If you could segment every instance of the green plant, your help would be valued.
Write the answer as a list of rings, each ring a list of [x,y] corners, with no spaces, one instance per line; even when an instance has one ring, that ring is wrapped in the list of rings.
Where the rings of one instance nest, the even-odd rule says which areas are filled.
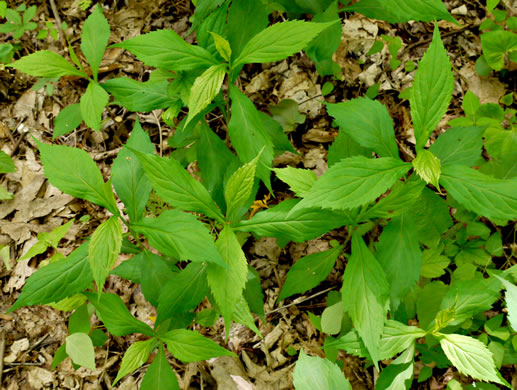
[[[0,11],[0,17],[5,17],[7,21],[4,24],[0,25],[0,33],[12,33],[14,38],[17,39],[21,38],[26,31],[34,31],[37,27],[37,23],[30,21],[36,16],[37,10],[37,6],[27,7],[24,3],[15,9],[7,8],[4,1],[5,6],[0,6],[3,11]]]
[[[62,310],[74,310],[69,322],[69,335],[54,357],[53,367],[68,356],[76,364],[95,369],[94,347],[104,345],[107,335],[100,329],[90,329],[90,318],[94,311],[108,332],[116,337],[138,332],[149,338],[134,343],[125,353],[115,382],[143,365],[153,350],[158,352],[143,380],[141,389],[180,388],[166,359],[165,350],[185,363],[233,353],[187,328],[194,322],[211,325],[219,314],[224,318],[227,337],[231,321],[241,323],[259,334],[252,312],[264,320],[263,295],[257,271],[248,265],[242,246],[250,235],[276,238],[279,245],[310,240],[337,228],[346,234],[342,242],[332,241],[330,250],[303,257],[289,270],[278,301],[314,288],[327,278],[340,255],[347,258],[341,293],[329,293],[321,319],[310,313],[315,326],[328,335],[324,348],[327,360],[301,354],[293,377],[296,388],[303,390],[319,386],[330,389],[350,387],[337,362],[337,349],[365,358],[381,371],[376,387],[397,389],[411,387],[416,351],[421,362],[444,367],[451,365],[474,379],[508,385],[495,368],[504,362],[515,361],[516,293],[514,268],[502,271],[491,259],[504,254],[500,228],[517,217],[517,182],[513,170],[502,176],[484,167],[506,157],[495,137],[487,136],[490,126],[513,135],[515,131],[499,127],[505,116],[497,124],[481,121],[492,108],[465,108],[467,117],[426,146],[450,103],[454,82],[451,66],[436,26],[430,48],[418,66],[409,97],[416,141],[416,158],[410,162],[401,160],[392,120],[383,104],[365,97],[325,106],[339,127],[339,134],[329,150],[329,170],[319,178],[310,170],[272,167],[275,153],[294,149],[281,126],[292,127],[302,119],[281,109],[282,125],[260,110],[235,84],[245,64],[279,61],[305,48],[312,51],[321,71],[331,76],[336,70],[328,60],[329,47],[315,43],[337,26],[338,2],[280,2],[291,18],[307,12],[315,15],[313,22],[290,20],[267,27],[269,10],[260,0],[199,1],[192,21],[199,45],[189,45],[172,30],[157,30],[114,45],[128,50],[148,65],[158,68],[145,84],[123,77],[98,84],[97,73],[109,36],[109,28],[98,5],[84,24],[81,47],[94,74],[77,110],[68,114],[73,121],[78,111],[88,126],[99,130],[101,115],[111,93],[117,103],[135,112],[166,108],[163,119],[173,125],[182,107],[189,107],[188,115],[182,119],[169,143],[175,150],[170,157],[158,157],[148,135],[137,122],[127,142],[115,160],[107,183],[91,157],[81,149],[37,142],[47,179],[60,190],[103,207],[113,215],[98,226],[91,238],[68,256],[41,267],[28,281],[11,311],[25,305],[48,304]],[[412,20],[452,19],[441,2],[363,0],[343,9],[396,23]],[[102,291],[109,273],[141,284],[143,295],[158,311],[153,327],[133,317],[119,296]],[[72,54],[79,70],[53,52],[38,52],[20,59],[9,66],[39,77],[88,76]],[[248,213],[261,183],[272,193],[271,172],[301,199],[288,199],[252,216]],[[204,118],[213,109],[222,114],[235,155]],[[499,300],[501,289],[506,289],[507,316],[487,320],[484,314]],[[57,245],[62,231],[41,238],[30,256]],[[202,183],[193,178],[184,167],[197,159]],[[195,310],[206,297],[212,309],[195,314]],[[134,255],[115,268],[120,252]],[[94,37],[90,24],[105,26]],[[483,145],[492,158],[489,162],[482,157]],[[125,206],[122,212],[117,206],[115,193]],[[380,362],[395,358],[386,368]],[[46,67],[35,65],[44,58]],[[448,285],[439,278],[448,275]],[[150,252],[150,245],[162,255]]]

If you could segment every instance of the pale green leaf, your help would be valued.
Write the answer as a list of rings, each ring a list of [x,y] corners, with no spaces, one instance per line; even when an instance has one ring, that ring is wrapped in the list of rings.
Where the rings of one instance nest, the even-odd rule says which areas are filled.
[[[297,196],[302,197],[308,192],[317,180],[317,176],[315,174],[312,170],[308,169],[294,168],[289,166],[285,168],[274,168],[273,170],[278,178],[289,185],[290,189],[295,192]]]
[[[416,339],[424,337],[427,333],[426,331],[414,326],[408,326],[400,322],[392,320],[387,320],[384,326],[383,333],[381,338],[380,357],[382,360],[389,359],[401,352],[409,348],[414,343]]]
[[[214,40],[215,46],[218,52],[224,60],[228,61],[229,62],[231,58],[232,54],[232,51],[229,43],[225,38],[218,34],[214,32],[210,32]]]
[[[14,172],[16,171],[16,167],[11,157],[4,152],[0,150],[0,174],[3,173],[7,173]]]
[[[165,210],[156,218],[145,218],[131,225],[135,232],[143,234],[148,238],[150,244],[164,254],[185,261],[209,262],[224,265],[225,263],[219,254],[213,239],[208,230],[193,214],[185,213],[179,210]]]
[[[69,229],[72,225],[74,221],[72,220],[67,223],[61,226],[59,226],[50,232],[44,232],[38,233],[38,242],[25,253],[19,260],[29,259],[37,255],[45,252],[49,246],[56,248],[60,240],[65,236]]]
[[[410,94],[411,115],[413,119],[417,150],[422,149],[426,143],[431,133],[437,126],[448,108],[451,99],[454,86],[454,80],[449,59],[440,37],[439,31],[437,26],[435,26],[432,43],[420,63],[414,79]]]
[[[332,270],[337,259],[344,247],[341,245],[326,251],[311,254],[301,258],[290,268],[287,274],[286,279],[279,294],[278,301],[282,300],[292,295],[299,293],[303,293],[315,287],[324,280],[325,280]]]
[[[205,188],[186,171],[177,160],[170,158],[164,158],[154,155],[141,153],[133,149],[144,169],[146,175],[159,197],[172,206],[182,210],[200,212],[223,223],[224,218],[217,206],[213,201]]]
[[[378,102],[367,98],[358,98],[341,103],[326,105],[328,113],[335,118],[340,130],[349,136],[361,146],[375,151],[381,157],[388,157],[399,158],[399,153],[393,126],[393,122],[385,106]]]
[[[205,49],[199,46],[187,44],[177,33],[172,30],[158,30],[146,34],[140,35],[115,45],[112,47],[120,47],[130,51],[140,60],[147,65],[164,69],[177,71],[186,70],[192,70],[200,68],[207,68],[219,62]]]
[[[254,183],[257,164],[260,154],[251,161],[241,167],[236,171],[230,177],[226,185],[225,194],[225,199],[227,207],[227,217],[230,222],[237,222],[242,215],[239,213],[241,208],[246,205],[246,203],[251,196]]]
[[[185,363],[195,362],[209,359],[220,356],[236,356],[235,354],[218,345],[213,341],[203,336],[196,332],[184,329],[174,329],[160,336],[160,339],[167,344],[167,348],[175,358],[180,360]]]
[[[512,220],[517,218],[517,179],[503,180],[494,178],[479,172],[466,166],[452,165],[443,168],[440,181],[442,185],[454,199],[458,201],[462,206],[478,215],[492,219],[505,220]]]
[[[70,75],[71,76],[86,77],[83,73],[78,70],[71,64],[57,53],[47,50],[40,51],[21,57],[21,59],[5,66],[14,68],[32,76],[48,78],[57,78]]]
[[[463,374],[482,381],[489,381],[505,385],[510,388],[508,385],[496,370],[492,354],[484,344],[480,341],[471,337],[455,334],[440,334],[440,344],[447,357],[456,368]]]
[[[138,341],[134,343],[126,350],[122,359],[121,366],[113,383],[114,385],[122,378],[126,375],[131,373],[142,366],[147,360],[152,350],[157,342],[155,338],[153,338],[143,341]]]
[[[482,163],[481,152],[482,152],[484,127],[457,127],[449,129],[443,134],[441,134],[435,142],[431,146],[429,151],[439,158],[441,166],[454,165],[454,164],[472,166]]]
[[[109,95],[100,85],[93,81],[88,84],[87,88],[80,100],[80,109],[82,118],[87,125],[94,130],[100,131],[101,129],[102,114],[109,100]]]
[[[224,268],[215,264],[208,264],[207,273],[207,279],[213,295],[224,317],[228,332],[235,306],[241,298],[247,281],[247,261],[244,253],[231,227],[227,225],[221,232],[216,243],[219,252],[227,267]]]
[[[333,389],[348,390],[352,390],[350,383],[345,377],[343,372],[338,366],[327,359],[323,359],[319,357],[314,357],[307,355],[301,350],[293,375],[293,384],[297,390],[328,390]]]
[[[515,32],[503,30],[496,30],[481,34],[481,44],[483,51],[483,56],[488,64],[492,69],[499,70],[503,69],[505,62],[505,54],[508,52],[513,52],[517,51],[517,35]]]
[[[118,210],[114,196],[110,184],[108,188],[105,184],[101,172],[89,154],[83,150],[76,148],[57,145],[53,146],[38,142],[38,147],[40,151],[40,155],[44,168],[45,176],[49,179],[50,183],[62,191],[75,197],[87,200],[102,206],[106,208],[114,214],[118,214]]]
[[[322,23],[311,23],[298,20],[294,20],[275,24],[260,32],[247,42],[239,56],[235,60],[233,67],[248,63],[262,63],[278,61],[283,59],[301,50],[313,39],[321,32],[336,22]]]
[[[508,312],[508,319],[511,326],[514,330],[517,329],[517,287],[513,284],[506,280],[496,275],[496,276],[502,283],[506,289],[505,300]]]
[[[417,156],[412,162],[412,165],[417,173],[425,182],[429,184],[433,184],[439,190],[439,180],[441,171],[440,160],[435,156],[430,151],[425,149],[420,149]]]
[[[304,208],[319,207],[327,209],[352,209],[370,202],[374,200],[388,189],[410,169],[411,165],[395,158],[387,157],[371,159],[361,156],[357,156],[341,160],[330,168],[312,187],[305,197],[292,211]]]
[[[342,321],[344,316],[343,304],[341,300],[336,303],[332,305],[327,307],[323,312],[321,316],[321,331],[329,335],[337,335],[341,330],[342,325]]]
[[[94,347],[92,341],[89,336],[85,333],[78,332],[70,335],[66,338],[66,352],[75,364],[88,368],[95,371],[95,354]]]
[[[103,14],[103,10],[101,5],[97,4],[92,13],[83,24],[81,36],[81,50],[89,63],[94,79],[97,80],[98,70],[103,57],[110,35],[110,26]]]
[[[180,390],[179,384],[176,376],[165,356],[163,345],[160,343],[157,355],[151,365],[149,366],[140,386],[140,390]]]
[[[0,185],[0,201],[4,200],[8,200],[13,199],[13,194],[7,191],[3,185]]]
[[[208,69],[195,80],[190,93],[188,105],[189,109],[188,117],[186,121],[185,126],[209,105],[219,92],[223,83],[226,73],[226,69],[224,64],[217,65],[214,65]]]
[[[357,233],[352,236],[352,255],[348,261],[343,278],[343,284],[342,293],[344,306],[351,318],[355,328],[363,341],[376,367],[381,357],[380,352],[381,337],[389,303],[389,285],[382,267],[374,256],[366,246],[362,238]]]

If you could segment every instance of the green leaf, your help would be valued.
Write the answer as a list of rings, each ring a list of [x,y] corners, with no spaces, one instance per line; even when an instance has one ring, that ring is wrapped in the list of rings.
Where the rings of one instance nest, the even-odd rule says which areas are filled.
[[[328,154],[328,158],[329,168],[337,163],[343,159],[360,155],[367,157],[372,157],[372,151],[362,147],[355,141],[351,137],[344,133],[338,133],[338,134],[331,146],[329,148]]]
[[[309,169],[305,169],[295,168],[289,166],[285,168],[274,168],[273,170],[276,174],[279,179],[288,184],[291,190],[296,193],[297,196],[302,197],[308,192],[317,180],[317,177],[313,171]]]
[[[410,389],[413,379],[414,363],[415,345],[413,342],[410,347],[396,359],[390,363],[390,365],[383,369],[376,383],[375,388],[381,390],[393,390]]]
[[[416,309],[420,327],[424,329],[430,328],[436,316],[440,310],[441,303],[448,291],[448,286],[440,281],[435,281],[425,285],[423,288],[417,290],[418,294],[417,296]]]
[[[179,71],[184,70],[188,71],[200,68],[207,68],[219,62],[205,49],[199,46],[191,45],[187,44],[179,35],[172,30],[158,30],[146,34],[140,35],[120,43],[112,46],[126,49],[133,53],[136,57],[147,65],[168,70],[172,70]]]
[[[269,135],[274,147],[274,151],[275,155],[279,155],[286,151],[296,154],[299,154],[294,148],[289,139],[287,135],[282,128],[282,127],[277,121],[267,114],[263,112],[258,112],[261,118],[266,131]],[[305,122],[305,116],[304,119]]]
[[[513,32],[504,30],[499,30],[495,31],[492,31],[481,34],[481,44],[483,51],[483,56],[490,67],[495,70],[500,70],[504,68],[505,62],[505,54],[517,51],[517,34]]]
[[[313,23],[295,20],[275,24],[260,32],[249,40],[238,57],[233,64],[233,68],[246,63],[262,63],[278,61],[283,59],[301,50],[313,39],[320,33],[327,28],[333,25],[336,22],[322,23]]]
[[[412,165],[419,176],[428,184],[433,184],[439,191],[439,180],[441,171],[440,160],[435,156],[430,151],[425,149],[420,149],[417,156],[412,162]]]
[[[352,238],[352,255],[348,261],[343,278],[343,285],[342,292],[345,309],[351,317],[354,327],[361,337],[376,367],[380,358],[380,342],[389,303],[389,285],[384,270],[377,260],[366,246],[362,238],[356,232]]]
[[[11,157],[4,152],[0,150],[0,174],[3,173],[7,173],[14,172],[16,171],[16,167]]]
[[[255,178],[256,167],[260,154],[257,157],[234,172],[227,182],[225,192],[225,199],[227,207],[227,219],[233,223],[237,222],[241,216],[240,209],[245,206],[251,196]]]
[[[326,105],[328,113],[337,120],[336,122],[340,128],[340,133],[345,133],[360,145],[365,148],[373,150],[381,157],[392,157],[398,159],[399,155],[398,147],[395,138],[395,134],[393,126],[393,122],[385,106],[379,102],[365,98],[358,98],[342,103]]]
[[[69,318],[68,327],[70,334],[78,333],[82,333],[89,334],[91,329],[90,324],[90,318],[91,316],[88,310],[87,304],[83,304],[75,310]]]
[[[218,34],[226,39],[227,39],[227,30],[228,30],[226,21],[227,19],[229,3],[224,1],[224,4],[216,9],[209,15],[202,20],[197,28],[195,28],[197,41],[198,45],[208,50],[211,54],[215,56],[217,52],[215,45],[214,39],[211,34],[213,32]],[[198,21],[194,16],[193,28],[190,29],[193,30]],[[207,3],[204,1],[198,5],[202,6]],[[195,13],[197,13],[200,7],[196,7]]]
[[[282,126],[283,132],[290,132],[295,131],[298,124],[304,124],[307,117],[299,112],[299,104],[295,100],[289,99],[282,99],[278,104],[270,106],[269,109],[272,115],[272,119]]]
[[[209,359],[214,357],[223,356],[231,356],[236,357],[235,354],[223,348],[211,340],[202,336],[196,332],[184,329],[169,330],[166,334],[160,336],[160,339],[167,344],[167,348],[174,357],[185,363],[195,362]]]
[[[456,23],[455,19],[448,13],[447,9],[441,0],[363,0],[346,8],[347,11],[351,11],[358,12],[370,18],[384,20],[393,23],[404,23],[411,20],[428,22],[441,19]]]
[[[508,312],[508,319],[511,326],[514,330],[517,329],[517,287],[513,284],[506,280],[496,275],[495,275],[501,282],[506,290],[505,299],[506,304]]]
[[[413,119],[417,150],[422,149],[426,143],[430,135],[439,123],[448,108],[451,99],[454,86],[454,78],[451,69],[451,65],[445,49],[441,40],[438,28],[439,27],[435,26],[432,43],[423,58],[419,63],[419,67],[415,75],[413,86],[410,93],[410,102],[412,119]],[[443,6],[441,0],[438,2]]]
[[[391,308],[395,312],[399,304],[419,280],[422,261],[422,254],[418,242],[418,237],[415,225],[412,217],[407,213],[400,216],[394,217],[384,229],[379,239],[376,256],[383,268],[390,285],[390,290]]]
[[[48,50],[40,51],[24,56],[19,60],[4,66],[11,67],[28,74],[32,76],[48,78],[58,78],[64,76],[71,76],[86,77],[83,73],[78,70],[71,64],[57,53]]]
[[[159,197],[172,206],[182,210],[200,212],[223,223],[224,218],[217,206],[213,201],[205,188],[184,169],[179,162],[172,158],[164,158],[153,155],[141,153],[137,151],[133,150],[143,167],[146,175]]]
[[[67,337],[66,338],[66,352],[75,364],[94,370],[96,369],[95,364],[95,353],[94,349],[93,344],[88,334],[84,333],[74,333]]]
[[[428,249],[423,251],[422,263],[421,272],[420,271],[421,276],[428,278],[436,278],[441,276],[445,274],[445,270],[450,262],[449,258],[440,254],[442,250],[432,249]]]
[[[305,197],[292,211],[304,208],[319,207],[327,209],[339,209],[343,210],[350,209],[366,204],[374,200],[388,189],[410,169],[411,165],[395,158],[387,157],[375,159],[368,159],[362,156],[357,156],[341,160],[330,168],[312,187]]]
[[[239,158],[242,163],[246,163],[252,160],[260,154],[256,172],[257,175],[271,192],[270,176],[273,159],[273,145],[269,136],[265,129],[260,115],[252,101],[235,87],[231,84],[230,89],[230,97],[232,102],[231,111],[232,115],[228,124],[228,133]]]
[[[341,331],[344,314],[343,305],[341,300],[336,303],[327,307],[323,312],[321,318],[321,329],[325,334],[332,335],[337,335]]]
[[[189,113],[186,121],[185,126],[209,105],[219,92],[223,83],[226,73],[226,68],[224,64],[217,65],[214,65],[209,68],[195,80],[190,93],[188,105],[189,109]]]
[[[94,130],[100,131],[101,129],[102,114],[109,100],[109,95],[100,85],[93,81],[88,84],[87,88],[80,100],[80,109],[82,118],[87,125]]]
[[[93,11],[83,24],[81,36],[81,49],[89,64],[95,81],[97,81],[98,70],[104,54],[110,35],[110,26],[103,14],[102,6],[98,3]]]
[[[492,354],[484,344],[480,341],[471,337],[455,334],[440,334],[440,344],[446,356],[458,370],[460,373],[482,381],[490,381],[504,385],[511,388],[496,370]]]
[[[158,306],[159,297],[170,279],[172,279],[175,273],[171,271],[170,267],[162,257],[146,250],[142,254],[145,260],[145,265],[143,269],[141,285],[142,292],[147,300],[154,306]]]
[[[264,6],[260,0],[233,0],[228,15],[228,40],[232,49],[232,56],[235,60],[250,39],[268,26],[268,14]]]
[[[125,77],[121,77],[105,81],[101,84],[107,91],[113,95],[118,103],[130,111],[141,112],[148,112],[162,108],[167,108],[176,102],[177,98],[170,97],[168,93],[169,83],[167,80],[159,81],[153,81],[141,82]]]
[[[232,54],[232,51],[229,43],[225,38],[218,34],[214,32],[210,32],[214,40],[215,46],[217,50],[217,51],[221,56],[223,59],[229,62],[231,58]]]
[[[140,385],[140,390],[180,390],[179,384],[176,376],[166,358],[163,345],[160,343],[157,354],[152,363],[149,367]]]
[[[88,243],[85,243],[75,250],[65,259],[51,263],[38,269],[26,282],[24,287],[16,302],[8,311],[11,312],[22,306],[45,304],[58,301],[82,291],[90,285],[93,279],[88,260]]]
[[[359,337],[356,330],[352,329],[350,332],[332,342],[325,345],[329,347],[334,347],[345,351],[350,354],[363,358],[370,358],[368,352],[365,347],[364,344]]]
[[[96,282],[98,291],[102,291],[107,275],[113,268],[118,258],[120,252],[122,240],[122,229],[120,219],[116,216],[112,216],[98,227],[93,234],[88,249],[88,255],[92,273]]]
[[[302,209],[292,212],[293,208],[300,202],[290,198],[267,210],[259,212],[249,220],[244,220],[239,222],[235,229],[241,231],[251,232],[261,237],[276,237],[279,241],[279,246],[284,246],[288,241],[303,242],[317,237],[331,230],[351,223],[350,219],[345,213],[328,211],[317,208]]]
[[[287,274],[286,279],[279,294],[278,301],[282,300],[292,295],[299,293],[303,293],[315,287],[324,280],[325,280],[332,270],[339,255],[343,249],[343,245],[321,252],[308,255],[298,260],[290,269]]]
[[[106,208],[114,214],[119,214],[115,199],[111,190],[111,185],[107,186],[104,182],[101,174],[97,166],[88,153],[83,150],[76,148],[57,145],[48,145],[43,143],[37,142],[42,162],[44,166],[44,172],[50,183],[62,191],[67,193],[75,197],[87,200],[102,206]]]
[[[114,385],[122,378],[126,375],[131,373],[142,366],[147,360],[156,343],[157,342],[155,338],[153,338],[143,341],[138,341],[132,344],[126,351],[122,359],[121,366],[115,379],[112,385]]]
[[[247,281],[247,275],[248,271],[246,258],[243,252],[235,234],[230,226],[226,225],[219,235],[218,239],[216,242],[217,248],[227,267],[224,268],[215,264],[208,264],[207,273],[207,279],[213,295],[223,315],[226,325],[227,331],[229,331],[230,323],[235,306],[243,295],[243,291]]]
[[[174,273],[167,284],[163,288],[159,298],[159,303],[157,308],[158,314],[156,324],[160,324],[165,320],[172,317],[176,313],[185,312],[196,308],[209,292],[206,276],[207,272],[206,268],[206,264],[196,263],[189,263],[184,269],[178,273]]]
[[[258,329],[255,324],[255,320],[251,312],[247,302],[243,295],[237,303],[234,308],[233,315],[233,321],[241,324],[252,330],[255,334],[261,338],[263,337]]]
[[[57,350],[54,355],[51,366],[51,370],[55,370],[59,365],[61,362],[65,360],[68,356],[66,352],[66,343],[63,343]]]
[[[464,207],[480,216],[484,216],[490,219],[511,220],[517,218],[517,179],[503,180],[494,178],[467,167],[458,165],[451,165],[443,168],[441,179],[441,183],[448,193]]]
[[[142,128],[139,122],[136,121],[132,132],[126,144],[119,153],[112,166],[112,181],[117,194],[125,206],[131,222],[136,222],[141,218],[144,211],[152,189],[152,185],[145,175],[142,166],[134,153],[128,147],[143,153],[152,154],[154,151],[154,147],[148,135]]]
[[[486,127],[457,127],[449,129],[443,134],[441,134],[435,142],[431,146],[429,151],[439,158],[442,167],[449,165],[464,165],[472,167],[479,164],[483,161],[481,155],[483,143],[482,137]]]
[[[54,121],[53,140],[60,136],[65,135],[71,132],[79,126],[83,120],[81,113],[80,104],[76,103],[68,106],[61,110]]]
[[[132,228],[138,233],[144,234],[148,239],[150,244],[164,254],[184,261],[188,260],[200,262],[208,262],[222,265],[226,264],[219,254],[213,239],[208,230],[194,215],[182,212],[176,209],[163,211],[158,218],[145,218],[136,223],[132,224]]]
[[[342,371],[338,366],[327,359],[323,359],[319,357],[312,357],[305,354],[303,350],[301,350],[293,375],[293,383],[296,389],[297,390],[320,390],[329,389],[352,390],[352,388],[349,382],[345,377]]]
[[[6,190],[4,186],[0,185],[0,201],[3,200],[8,200],[13,199],[13,197],[14,195]]]
[[[502,256],[504,252],[503,247],[502,237],[500,232],[496,231],[489,238],[486,242],[485,247],[486,249],[491,255],[496,256]]]
[[[100,320],[103,322],[107,330],[114,336],[124,336],[133,333],[141,333],[150,336],[154,336],[154,331],[146,324],[133,317],[122,300],[118,295],[110,293],[101,293],[100,296],[94,293],[86,292],[84,294],[95,307]]]
[[[381,340],[380,353],[380,357],[382,360],[389,359],[401,352],[411,347],[414,343],[416,339],[424,337],[427,332],[415,326],[408,326],[400,322],[392,320],[387,320],[384,326]]]

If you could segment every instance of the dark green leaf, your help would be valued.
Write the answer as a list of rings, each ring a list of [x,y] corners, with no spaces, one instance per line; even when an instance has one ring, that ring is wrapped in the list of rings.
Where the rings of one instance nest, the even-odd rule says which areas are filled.
[[[157,307],[158,305],[159,298],[164,290],[168,282],[173,278],[174,274],[162,257],[154,254],[146,250],[143,254],[146,261],[142,274],[142,280],[141,284],[142,292],[147,300],[154,306]]]
[[[232,59],[237,58],[246,44],[251,38],[268,26],[268,15],[264,6],[260,0],[233,0],[228,15],[228,40],[232,49]]]
[[[259,274],[252,266],[248,266],[248,273],[246,286],[243,294],[249,306],[250,310],[257,314],[265,322],[264,303],[264,295],[262,291],[261,283]]]
[[[69,318],[68,323],[69,334],[81,332],[89,335],[91,329],[90,326],[90,316],[87,305],[83,304],[78,308],[72,314]]]
[[[81,114],[80,104],[76,103],[68,106],[61,110],[54,121],[53,140],[60,136],[65,135],[71,132],[77,128],[83,120]]]
[[[158,352],[151,365],[149,366],[140,386],[140,390],[180,390],[179,384],[176,376],[166,358],[163,345],[159,344]]]
[[[483,56],[490,67],[496,70],[501,70],[505,64],[505,54],[508,52],[513,52],[517,51],[517,34],[514,32],[503,30],[498,30],[496,31],[492,31],[481,34],[481,43],[483,51]]]
[[[478,165],[483,161],[481,155],[483,143],[482,137],[486,127],[458,127],[449,129],[438,137],[429,150],[440,159],[441,166],[452,165],[456,164],[470,166]]]
[[[0,174],[3,173],[7,173],[14,172],[16,171],[16,167],[11,157],[4,152],[0,150]]]
[[[346,133],[340,132],[334,140],[332,144],[329,148],[328,154],[328,158],[329,168],[337,163],[343,159],[360,155],[367,157],[372,157],[372,151],[362,147],[348,135]]]

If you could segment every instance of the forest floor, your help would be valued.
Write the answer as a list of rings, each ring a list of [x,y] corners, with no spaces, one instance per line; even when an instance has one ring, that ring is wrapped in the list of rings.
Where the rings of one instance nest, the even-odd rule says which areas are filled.
[[[45,306],[24,307],[10,314],[4,314],[17,298],[26,280],[52,252],[24,261],[17,261],[37,240],[37,233],[47,232],[72,219],[76,221],[61,243],[59,251],[66,255],[82,243],[107,216],[103,209],[60,192],[46,181],[33,137],[51,143],[53,122],[61,109],[78,101],[86,86],[82,80],[67,77],[54,84],[52,95],[47,88],[33,89],[36,80],[12,69],[0,70],[0,149],[13,157],[18,171],[0,177],[0,183],[14,193],[14,200],[0,202],[0,245],[10,246],[10,270],[0,267],[0,330],[4,338],[0,350],[5,353],[0,387],[7,390],[30,389],[110,389],[120,365],[122,354],[139,336],[110,337],[108,343],[96,350],[97,370],[74,369],[70,360],[66,360],[54,371],[49,370],[53,356],[66,337],[68,313]],[[260,331],[266,338],[262,341],[246,328],[234,324],[227,346],[241,358],[222,358],[186,365],[171,359],[182,389],[252,389],[251,382],[259,389],[291,389],[295,359],[287,346],[322,356],[323,335],[314,327],[306,312],[321,315],[327,291],[338,291],[345,261],[341,258],[328,279],[315,289],[295,299],[276,304],[278,293],[289,267],[300,257],[330,248],[329,241],[344,233],[335,231],[303,244],[291,243],[280,249],[274,239],[255,240],[245,246],[248,259],[260,273],[265,298],[266,324],[260,322]],[[380,83],[378,99],[387,107],[394,121],[400,149],[411,155],[414,142],[408,101],[398,95],[412,83],[414,71],[406,71],[404,63],[421,59],[432,38],[432,23],[393,24],[370,20],[358,14],[345,14],[343,21],[342,42],[334,57],[342,70],[343,80],[334,81],[335,89],[325,99],[329,102],[338,102],[364,95],[370,85]],[[285,154],[275,160],[276,165],[293,165],[312,169],[319,175],[327,169],[327,148],[337,134],[320,100],[322,84],[332,79],[317,76],[313,63],[303,54],[297,54],[287,60],[267,66],[248,65],[240,80],[242,88],[262,111],[288,97],[298,102],[300,114],[289,137],[300,154]],[[485,103],[498,103],[502,96],[516,88],[515,68],[501,78],[501,74],[481,78],[475,71],[475,62],[481,53],[479,24],[486,18],[484,4],[477,0],[453,0],[444,2],[462,26],[438,22],[444,43],[453,65],[455,85],[452,103],[439,128],[445,128],[447,121],[462,115],[461,102],[466,91],[471,90]],[[106,124],[102,132],[95,132],[83,126],[71,134],[55,140],[58,144],[79,146],[90,153],[106,177],[110,177],[109,166],[127,139],[136,117],[164,156],[172,150],[166,141],[176,130],[160,122],[161,111],[137,115],[117,106],[109,106],[105,112]],[[102,4],[112,30],[110,44],[156,29],[171,28],[192,43],[195,35],[187,36],[193,7],[189,0],[103,0]],[[122,76],[144,81],[148,79],[151,70],[122,49],[108,49],[100,70],[99,81]],[[116,276],[109,276],[106,289],[120,295],[137,318],[148,322],[155,309],[144,300],[139,287]],[[59,17],[69,25],[65,32],[74,46],[79,46],[81,26],[89,13],[78,9],[78,0],[57,0]],[[375,375],[372,368],[365,369],[362,360],[343,354],[346,375],[356,389],[372,389]],[[403,44],[398,56],[402,64],[394,70],[389,67],[390,55],[387,49],[371,56],[365,54],[381,34],[401,37]],[[20,56],[47,49],[66,54],[66,49],[58,39],[36,39],[38,29],[22,35]],[[432,378],[414,387],[420,389],[445,389],[450,379],[466,380],[453,369],[436,369]],[[37,21],[41,27],[55,18],[48,2],[28,1],[27,5],[38,5]],[[116,385],[117,389],[136,389],[146,369],[148,363]],[[219,323],[202,331],[204,335],[224,344],[223,325]],[[0,33],[0,42],[13,42],[12,35]],[[276,201],[282,198],[285,187],[275,187]],[[215,116],[210,124],[216,131],[223,123]],[[241,376],[242,384],[237,388],[229,375]],[[7,3],[13,8],[24,1],[11,0]],[[88,223],[78,222],[85,215],[91,216]]]

